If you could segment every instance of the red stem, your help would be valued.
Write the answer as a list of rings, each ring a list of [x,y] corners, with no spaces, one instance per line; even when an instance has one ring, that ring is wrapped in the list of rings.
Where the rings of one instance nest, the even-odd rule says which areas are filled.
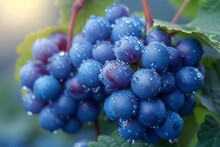
[[[67,46],[66,51],[68,52],[70,49],[72,42],[74,28],[76,21],[79,11],[83,8],[85,1],[86,0],[75,0],[75,2],[73,4],[71,16],[71,21],[70,19],[68,34]]]
[[[171,22],[175,24],[178,20],[181,15],[186,8],[190,2],[190,0],[184,0],[183,4],[182,5],[174,17]]]
[[[99,121],[97,119],[95,122],[95,127],[96,135],[96,139],[98,139],[98,137],[100,134],[100,128]]]
[[[147,32],[146,33],[150,30],[150,28],[153,24],[153,20],[151,14],[150,8],[149,5],[148,0],[142,0],[142,5],[144,10],[145,18],[147,24],[146,29]]]

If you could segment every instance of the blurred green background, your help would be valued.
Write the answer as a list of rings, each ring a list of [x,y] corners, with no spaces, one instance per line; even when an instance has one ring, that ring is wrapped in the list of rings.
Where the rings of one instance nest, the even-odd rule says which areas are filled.
[[[66,135],[59,132],[55,135],[50,134],[40,129],[36,116],[31,117],[26,114],[23,109],[23,105],[21,100],[20,87],[19,83],[14,80],[14,70],[17,57],[16,50],[17,45],[22,42],[27,34],[51,26],[58,26],[59,11],[54,4],[54,0],[0,0],[0,147],[49,147],[47,146],[56,147],[72,146],[76,140],[84,140],[94,139],[94,130],[87,130],[76,136]],[[175,8],[171,6],[168,0],[151,0],[150,3],[152,13],[154,18],[166,20],[170,21],[176,12]],[[121,2],[125,4],[130,8],[131,12],[136,11],[142,11],[141,3],[140,0],[121,0]],[[189,20],[181,18],[178,22],[183,23],[189,21]],[[215,54],[214,50],[212,51],[205,54]]]

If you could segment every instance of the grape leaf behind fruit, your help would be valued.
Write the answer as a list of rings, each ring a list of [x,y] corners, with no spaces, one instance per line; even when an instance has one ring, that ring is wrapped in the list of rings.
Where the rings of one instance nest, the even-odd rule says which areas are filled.
[[[159,20],[155,20],[154,25],[156,28],[157,26],[165,28],[169,30],[173,30],[180,31],[187,34],[191,34],[197,36],[197,39],[205,41],[207,43],[214,48],[219,52],[220,52],[220,26],[219,28],[220,20],[220,0],[202,0],[204,1],[200,1],[199,6],[200,10],[198,16],[193,20],[189,24],[185,25],[172,24],[172,23]]]
[[[55,32],[67,32],[67,29],[63,27],[59,27],[55,28],[56,27],[52,28],[47,28],[43,30],[34,33],[28,34],[25,40],[25,41],[20,44],[17,49],[17,53],[19,54],[19,58],[18,58],[16,63],[15,78],[18,82],[19,78],[19,70],[28,60],[32,60],[33,58],[31,51],[32,53],[32,46],[35,41],[39,38],[43,38],[46,37]]]
[[[91,142],[89,143],[89,147],[140,147],[145,146],[143,142],[136,142],[133,144],[128,143],[125,139],[119,136],[112,136],[100,135],[98,138],[97,142]]]
[[[115,2],[117,2],[120,0],[86,0],[86,2],[82,10],[80,11],[76,21],[76,24],[74,30],[74,34],[80,33],[82,31],[82,27],[85,25],[86,21],[92,14],[102,16],[105,14],[105,9],[110,5]],[[61,25],[68,26],[69,24],[70,19],[72,10],[72,5],[74,1],[75,0],[55,0],[55,3],[60,10],[60,15],[61,13],[60,19],[59,21]]]
[[[199,0],[191,0],[189,4],[185,10],[184,9],[183,16],[188,17],[195,17],[198,13],[198,4]],[[182,4],[184,1],[185,0],[170,0],[168,1],[176,7],[176,8],[180,8]]]
[[[216,60],[208,58],[205,58],[203,61],[205,68],[206,68],[205,79],[203,86],[201,89],[202,93],[202,95],[198,95],[198,97],[201,101],[204,106],[210,111],[215,114],[215,115],[220,116],[220,79],[220,60]]]
[[[220,144],[220,125],[214,117],[210,115],[206,115],[205,117],[205,121],[201,124],[199,131],[197,132],[198,142],[196,146],[197,147],[218,147]]]

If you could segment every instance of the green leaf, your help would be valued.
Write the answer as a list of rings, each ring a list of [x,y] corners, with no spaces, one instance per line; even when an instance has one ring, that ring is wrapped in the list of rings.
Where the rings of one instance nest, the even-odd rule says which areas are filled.
[[[74,34],[76,34],[82,31],[82,28],[86,22],[87,19],[92,15],[96,15],[103,16],[105,13],[105,9],[110,5],[115,2],[117,2],[120,0],[86,0],[85,4],[83,8],[80,12],[77,18],[76,23],[74,30]],[[59,21],[61,25],[67,26],[69,25],[70,17],[71,17],[72,5],[74,1],[75,0],[55,0],[55,4],[57,5],[60,10],[60,12],[61,16]]]
[[[198,13],[198,4],[199,0],[191,0],[186,9],[184,10],[183,15],[183,16],[190,17],[195,17]],[[168,1],[172,4],[178,9],[180,8],[184,1],[185,0],[170,0]]]
[[[142,142],[136,142],[133,144],[128,143],[125,139],[119,136],[112,136],[100,135],[98,138],[97,142],[91,142],[89,143],[89,147],[140,147],[144,146],[144,143]]]
[[[172,24],[172,23],[159,20],[155,20],[154,25],[155,27],[160,26],[158,27],[163,27],[169,30],[173,30],[180,31],[184,33],[193,35],[200,40],[202,40],[214,48],[219,52],[220,52],[220,25],[219,27],[220,21],[220,0],[210,0],[212,1],[205,0],[207,1],[203,0],[206,2],[205,4],[201,2],[199,6],[200,6],[200,11],[198,15],[193,21],[186,25],[184,25]]]
[[[205,107],[210,111],[215,114],[215,115],[220,116],[220,79],[220,60],[215,60],[208,58],[203,61],[205,68],[206,68],[205,79],[204,83],[201,89],[202,93],[202,95],[197,95],[200,100]]]
[[[39,32],[32,33],[28,35],[27,36],[24,41],[19,45],[17,49],[17,53],[19,54],[19,58],[17,60],[15,74],[15,78],[18,82],[19,78],[19,71],[22,66],[29,60],[33,60],[33,57],[31,52],[32,50],[32,46],[35,41],[39,38],[43,38],[46,37],[55,32],[67,32],[67,29],[63,27],[55,27],[53,28],[47,28],[43,30],[37,31]]]
[[[219,147],[220,143],[220,125],[218,121],[212,116],[211,115],[207,115],[205,116],[205,120],[201,125],[199,131],[197,132],[198,142],[196,146],[199,147]]]

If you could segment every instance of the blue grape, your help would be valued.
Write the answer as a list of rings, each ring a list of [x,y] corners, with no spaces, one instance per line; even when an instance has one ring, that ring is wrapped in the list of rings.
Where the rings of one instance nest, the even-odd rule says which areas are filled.
[[[143,138],[143,141],[147,144],[151,144],[159,142],[161,139],[161,137],[157,135],[157,132],[156,134],[155,129],[149,128],[147,128]]]
[[[79,83],[81,83],[81,84],[86,86],[84,87],[91,88],[95,88],[99,86],[101,82],[99,80],[99,76],[101,68],[102,70],[103,65],[97,61],[96,61],[92,59],[87,59],[89,60],[86,60],[82,63],[78,69],[78,73],[77,75]]]
[[[43,61],[41,62],[47,63],[48,58],[49,58],[53,55],[59,52],[59,50],[55,43],[50,40],[46,38],[41,38],[43,39],[39,39],[35,42],[34,43],[32,47],[32,54],[35,59],[38,60]]]
[[[130,120],[123,125],[125,126],[119,126],[118,129],[120,135],[125,138],[130,142],[132,143],[134,139],[135,140],[142,139],[143,136],[145,131],[145,127],[137,120],[136,119],[132,119]]]
[[[48,38],[57,45],[58,49],[61,51],[65,51],[66,50],[67,42],[67,35],[64,33],[60,32],[56,32],[52,34],[48,37]]]
[[[25,111],[29,114],[36,114],[40,112],[47,104],[48,103],[38,98],[30,91],[27,91],[29,92],[22,97],[22,98],[24,106]]]
[[[104,107],[104,112],[107,117],[111,120],[113,121],[117,120],[117,117],[113,112],[109,104],[110,102],[110,97],[109,97],[105,99],[103,109]]]
[[[170,46],[171,44],[171,38],[169,34],[165,31],[157,28],[156,28],[152,30],[148,33],[148,34],[146,38],[147,43],[155,42],[164,43],[165,45]]]
[[[60,116],[65,117],[71,116],[75,111],[77,107],[77,105],[76,101],[71,98],[70,96],[67,96],[63,94],[59,96],[52,104],[52,108],[53,108],[55,113]]]
[[[93,100],[89,99],[88,100],[82,101],[81,100],[78,104],[78,107],[76,111],[76,115],[79,120],[83,122],[89,122],[94,121],[98,118],[100,111],[100,107],[99,103]]]
[[[39,78],[38,78],[34,84],[33,90],[35,95],[39,98],[43,100],[53,100],[55,99],[60,95],[61,91],[61,87],[60,83],[56,79],[51,76],[43,76]]]
[[[111,34],[111,25],[107,19],[105,18],[93,15],[87,20],[87,21],[83,29],[83,32],[85,36],[86,40],[90,41],[91,43],[95,43],[99,40],[100,41],[109,39]]]
[[[170,72],[175,72],[179,70],[181,68],[182,64],[182,59],[181,54],[176,48],[170,47],[169,46],[170,56],[170,62],[168,66],[168,70],[172,71]]]
[[[39,123],[42,128],[48,131],[53,132],[58,129],[63,125],[63,120],[59,118],[60,117],[56,114],[54,112],[50,106],[45,107],[40,113],[39,116]]]
[[[110,42],[106,41],[101,41],[103,42],[97,42],[92,51],[92,55],[93,59],[94,59],[99,62],[103,64],[106,62],[104,61],[110,60],[108,61],[113,60],[117,59],[116,58],[113,51],[113,47],[114,47]]]
[[[155,98],[155,99],[151,101],[145,100],[141,100],[139,106],[137,117],[140,122],[144,125],[150,127],[156,127],[163,121],[166,111],[165,106],[162,101],[158,98]]]
[[[26,87],[32,89],[35,81],[40,77],[44,75],[48,74],[48,72],[45,65],[40,61],[33,61],[35,62],[30,61],[28,62],[23,66],[21,68],[19,72],[20,80],[21,84]]]
[[[82,122],[80,121],[76,118],[73,117],[71,118],[65,122],[64,123],[62,127],[62,129],[65,133],[72,134],[76,133],[80,130],[82,126]]]
[[[182,92],[187,93],[192,93],[196,91],[202,86],[204,78],[203,74],[202,74],[197,68],[189,66],[188,66],[181,68],[176,74],[176,80],[177,86]]]
[[[176,47],[180,52],[182,56],[183,64],[185,66],[191,66],[196,65],[200,61],[202,56],[204,52],[200,43],[200,42],[193,38],[185,38],[181,40],[177,43]]]
[[[66,81],[65,86],[65,90],[68,95],[70,95],[73,99],[78,101],[79,100],[84,100],[88,98],[90,93],[89,93],[85,87],[83,87],[83,85],[79,83],[78,78],[79,77],[75,76],[71,78]]]
[[[93,100],[95,100],[99,102],[101,102],[105,100],[109,95],[105,90],[103,86],[99,88],[97,89],[99,90],[93,91],[92,96]]]
[[[124,17],[117,19],[115,22],[115,24],[112,29],[112,33],[111,35],[114,42],[115,42],[121,39],[122,37],[127,36],[135,36],[139,38],[143,37],[142,36],[141,31],[141,26],[139,22],[132,18],[128,17]]]
[[[175,78],[173,74],[169,72],[164,72],[166,73],[163,73],[159,75],[161,80],[161,93],[165,94],[171,92],[174,88],[176,83]]]
[[[92,44],[86,41],[83,41],[85,42],[73,44],[70,50],[69,55],[72,63],[75,67],[79,67],[83,60],[87,59],[92,58],[92,51],[93,47]]]
[[[129,66],[129,65],[121,61],[116,60],[112,60],[112,61],[106,63],[101,71],[101,73],[99,77],[100,79],[103,83],[104,84],[107,91],[117,91],[122,89],[126,89],[129,85],[131,80],[132,74],[132,70]]]
[[[196,101],[194,96],[190,95],[192,96],[186,96],[185,99],[184,105],[182,106],[180,110],[178,110],[179,115],[181,116],[185,116],[190,114],[194,109],[196,105]]]
[[[158,94],[161,86],[161,82],[159,78],[157,73],[151,70],[147,69],[141,69],[137,71],[136,71],[133,76],[131,82],[131,88],[134,93],[139,97],[144,99],[148,99],[152,98]]]
[[[178,111],[184,104],[184,102],[185,98],[184,93],[183,93],[177,89],[174,90],[170,93],[166,95],[164,95],[161,99],[164,103],[167,108],[173,111]]]
[[[140,23],[141,29],[141,35],[142,33],[141,37],[142,36],[141,38],[145,38],[146,34],[146,23],[144,18],[139,16],[133,16],[132,18],[135,20]]]
[[[152,68],[156,70],[157,72],[161,72],[167,69],[168,66],[170,61],[170,56],[169,49],[164,45],[158,42],[152,42],[151,44],[150,42],[144,50],[142,56],[142,62],[143,66],[150,69]]]
[[[115,92],[109,97],[109,101],[108,104],[112,111],[113,115],[120,118],[127,119],[131,118],[131,117],[136,115],[139,103],[138,98],[130,91],[132,90],[123,90]]]
[[[72,44],[76,44],[79,43],[77,44],[83,43],[86,39],[85,40],[85,35],[82,33],[78,33],[80,34],[75,35],[72,41]]]
[[[165,118],[163,122],[159,127],[159,128],[155,130],[158,135],[162,138],[167,140],[176,139],[178,138],[182,130],[183,122],[182,118],[178,115],[180,114],[170,111],[168,111]]]
[[[116,19],[120,18],[124,16],[129,17],[130,15],[128,7],[122,4],[114,3],[116,4],[114,4],[110,6],[106,9],[106,17],[109,21],[110,23],[114,23]]]
[[[140,41],[139,41],[137,37],[133,36],[124,36],[124,37],[119,40],[120,41],[115,42],[114,50],[116,58],[119,60],[123,61],[127,63],[132,64],[138,61],[141,57],[142,51],[144,47],[144,44]]]
[[[47,68],[51,75],[57,79],[62,80],[67,79],[70,74],[73,70],[73,67],[71,63],[70,58],[68,54],[69,53],[63,52],[58,53],[60,54],[56,54],[49,59],[49,64],[48,62]]]

